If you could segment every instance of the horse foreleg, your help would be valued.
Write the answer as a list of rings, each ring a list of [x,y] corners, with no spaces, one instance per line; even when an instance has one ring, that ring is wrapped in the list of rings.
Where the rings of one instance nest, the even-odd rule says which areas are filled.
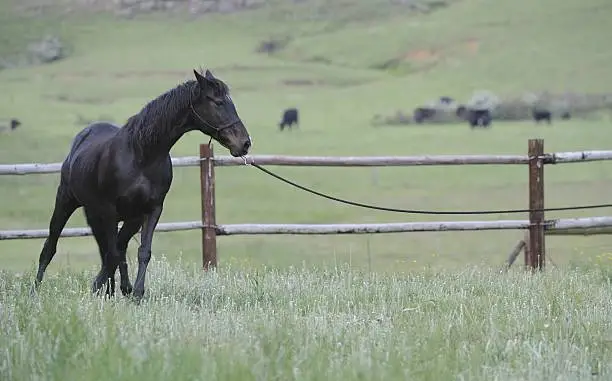
[[[34,292],[42,280],[46,269],[56,253],[57,243],[62,231],[70,217],[79,206],[78,202],[70,194],[61,182],[57,190],[56,198],[53,212],[49,225],[49,235],[45,241],[39,257],[39,265],[33,290]]]
[[[138,231],[142,225],[142,219],[139,218],[134,220],[125,221],[118,234],[117,243],[117,247],[119,254],[119,264],[118,264],[121,280],[120,288],[124,296],[128,295],[132,292],[133,288],[129,280],[128,266],[127,265],[126,254],[129,241]],[[114,273],[110,276],[114,277]]]
[[[144,287],[147,267],[151,257],[151,252],[152,240],[155,228],[160,218],[163,207],[161,204],[154,208],[153,211],[145,216],[141,234],[141,243],[138,252],[138,270],[133,292],[137,301],[141,300],[144,294]]]

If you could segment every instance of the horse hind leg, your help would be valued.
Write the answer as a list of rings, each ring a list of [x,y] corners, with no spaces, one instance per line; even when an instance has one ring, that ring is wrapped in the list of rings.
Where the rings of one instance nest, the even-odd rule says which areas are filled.
[[[117,244],[117,230],[116,219],[108,217],[104,214],[99,214],[85,208],[85,213],[87,222],[91,229],[94,237],[98,246],[102,264],[99,272],[95,278],[92,285],[92,293],[97,294],[107,284],[106,294],[110,296],[114,295],[115,287],[115,281],[114,276],[117,266],[118,259]]]
[[[139,230],[142,225],[143,221],[141,218],[125,221],[118,234],[117,243],[117,247],[119,255],[119,264],[118,264],[121,280],[120,288],[124,296],[131,294],[133,287],[129,279],[128,269],[126,257],[127,249],[129,241]],[[114,277],[114,273],[110,276]]]
[[[39,264],[34,287],[34,291],[42,280],[46,269],[56,253],[58,240],[67,222],[76,209],[80,206],[78,202],[70,193],[66,188],[64,184],[60,183],[57,190],[54,208],[49,224],[49,234],[45,241],[39,257]]]

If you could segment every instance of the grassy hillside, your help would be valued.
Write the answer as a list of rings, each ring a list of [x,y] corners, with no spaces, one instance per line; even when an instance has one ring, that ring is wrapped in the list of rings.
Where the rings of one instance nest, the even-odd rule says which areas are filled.
[[[407,75],[398,81],[404,84],[420,81],[435,82],[425,88],[441,91],[470,89],[474,87],[494,88],[498,91],[520,92],[531,89],[610,91],[606,86],[611,76],[605,62],[610,58],[608,49],[604,49],[606,37],[612,29],[606,22],[612,12],[612,4],[604,0],[585,1],[493,2],[487,0],[475,1],[468,0],[440,10],[428,16],[416,15],[407,17],[401,14],[380,22],[353,25],[333,32],[297,40],[287,51],[286,57],[303,59],[315,56],[323,56],[335,63],[355,67],[373,67],[393,58],[400,58],[399,70]]]
[[[547,151],[611,149],[612,137],[607,130],[609,119],[560,121],[552,127],[535,127],[532,122],[496,124],[490,131],[471,131],[464,125],[399,128],[373,128],[369,122],[373,115],[412,107],[444,94],[466,100],[474,90],[487,89],[504,96],[520,95],[526,91],[610,92],[612,51],[607,49],[612,7],[607,0],[499,0],[460,0],[426,14],[384,1],[349,0],[342,2],[306,2],[295,6],[289,2],[229,15],[209,15],[199,18],[179,14],[147,14],[127,21],[108,14],[77,9],[65,14],[52,7],[39,14],[7,2],[2,3],[0,56],[18,55],[26,43],[45,33],[56,33],[66,40],[72,53],[68,59],[44,66],[28,66],[0,71],[0,120],[17,117],[24,123],[17,132],[0,134],[0,163],[63,161],[73,135],[84,126],[84,120],[111,119],[119,123],[140,110],[146,102],[190,76],[192,67],[207,66],[230,85],[238,110],[255,140],[254,154],[371,155],[525,153],[528,137],[544,137]],[[500,264],[521,235],[519,231],[324,237],[236,237],[219,239],[221,263],[233,262],[285,266],[289,264],[347,262],[380,270],[405,270],[429,265],[451,267],[475,263]],[[438,167],[432,168],[338,169],[279,168],[279,173],[320,190],[356,200],[389,206],[426,209],[495,209],[527,207],[526,167]],[[321,223],[437,220],[437,217],[389,214],[336,205],[288,187],[249,168],[224,168],[217,171],[218,223]],[[1,200],[0,229],[46,228],[53,203],[58,175],[3,177],[0,181]],[[607,202],[612,181],[612,167],[609,162],[547,168],[547,206]],[[161,220],[176,221],[200,218],[197,169],[179,169]],[[554,238],[547,240],[550,256],[556,265],[576,261],[596,261],[611,250],[609,238]],[[67,263],[77,267],[97,267],[98,256],[93,238],[62,239],[51,273]],[[191,261],[199,261],[199,232],[156,234],[153,255],[181,256]],[[0,242],[0,265],[4,268],[26,270],[37,260],[41,240]],[[301,130],[281,133],[276,128],[283,107],[299,106],[302,121]],[[172,155],[194,155],[206,138],[193,131],[174,147]],[[269,56],[254,52],[262,40],[288,38],[287,47]],[[606,215],[605,210],[551,214],[547,216]],[[68,226],[84,226],[84,219],[77,212]],[[376,68],[391,59],[398,63],[390,71]],[[522,214],[482,218],[526,218]],[[214,147],[218,155],[227,153],[219,146]]]

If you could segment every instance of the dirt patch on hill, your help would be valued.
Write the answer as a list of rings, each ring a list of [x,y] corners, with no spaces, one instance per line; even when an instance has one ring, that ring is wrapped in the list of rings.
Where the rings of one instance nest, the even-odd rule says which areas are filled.
[[[424,47],[412,50],[374,66],[376,68],[384,70],[397,68],[405,65],[410,68],[410,71],[418,72],[431,69],[443,60],[446,56],[458,56],[473,55],[479,52],[480,46],[480,41],[473,38],[451,43],[436,47]]]
[[[480,47],[480,41],[476,39],[470,39],[466,41],[463,43],[465,51],[466,51],[473,54],[478,52]]]
[[[422,63],[436,61],[440,58],[441,54],[439,52],[429,49],[420,49],[414,50],[409,52],[404,55],[404,60]]]
[[[427,48],[413,50],[406,53],[403,57],[404,60],[419,63],[431,63],[439,60],[446,55],[451,55],[455,53],[465,53],[474,54],[478,52],[480,47],[480,41],[476,39],[469,39],[456,43],[452,43],[441,47],[437,49],[425,49]]]

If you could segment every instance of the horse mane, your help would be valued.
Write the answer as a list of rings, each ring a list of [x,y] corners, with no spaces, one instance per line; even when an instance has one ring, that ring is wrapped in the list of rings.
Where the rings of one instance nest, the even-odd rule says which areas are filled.
[[[126,129],[132,142],[140,146],[144,145],[155,144],[170,134],[178,125],[177,120],[177,116],[189,107],[194,86],[198,86],[197,80],[189,80],[169,90],[149,102],[142,108],[140,112],[130,117],[122,128]],[[213,87],[213,95],[220,98],[224,97],[229,91],[227,85],[221,80],[215,78],[210,81]]]

